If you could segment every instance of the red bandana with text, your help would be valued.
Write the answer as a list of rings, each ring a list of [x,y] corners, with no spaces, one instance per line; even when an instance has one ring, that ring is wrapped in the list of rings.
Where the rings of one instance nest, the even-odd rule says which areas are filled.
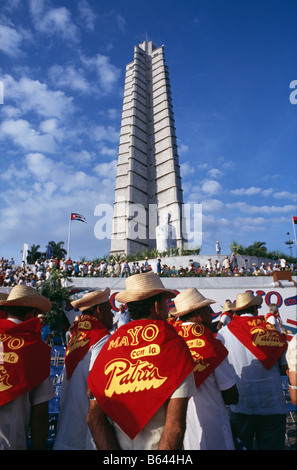
[[[50,375],[50,363],[51,347],[42,341],[41,334],[40,320],[35,318],[18,324],[6,319],[0,319],[0,406],[29,391],[34,388]]]
[[[190,350],[195,362],[194,373],[196,388],[203,382],[228,355],[228,351],[221,341],[217,340],[209,329],[200,323],[184,323],[181,321],[176,321],[174,326],[179,335],[183,337]]]
[[[105,336],[110,334],[109,331],[101,322],[97,317],[89,315],[81,315],[73,328],[72,334],[65,355],[65,363],[67,378],[69,380],[78,364],[83,358],[91,346],[95,344]]]
[[[285,338],[278,332],[274,326],[266,322],[263,316],[258,316],[254,317],[250,316],[241,316],[235,315],[227,326],[229,329],[242,344],[268,369],[272,367],[287,349],[287,343]]]
[[[136,320],[125,325],[115,332],[101,350],[88,377],[88,384],[93,394],[101,407],[108,416],[119,425],[128,436],[133,439],[190,373],[193,369],[194,365],[190,352],[185,343],[172,326],[165,321],[144,319],[146,320]]]

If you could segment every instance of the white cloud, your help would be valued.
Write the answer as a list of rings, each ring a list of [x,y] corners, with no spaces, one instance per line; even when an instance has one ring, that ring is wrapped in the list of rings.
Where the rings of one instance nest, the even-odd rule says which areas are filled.
[[[46,84],[39,81],[23,77],[18,81],[9,75],[5,75],[3,79],[5,90],[5,102],[10,100],[14,101],[19,108],[24,113],[33,111],[39,115],[45,117],[52,117],[61,118],[67,115],[73,111],[72,98],[66,96],[63,92],[50,90]]]
[[[72,160],[76,162],[80,165],[83,165],[88,164],[94,160],[94,155],[86,150],[83,150],[79,152],[72,152],[70,156]]]
[[[119,28],[123,33],[125,30],[126,25],[126,21],[122,15],[121,14],[117,14],[116,17],[116,21]]]
[[[78,9],[82,20],[88,30],[93,31],[94,29],[96,19],[97,15],[93,12],[89,4],[86,0],[80,0],[78,3]]]
[[[23,148],[26,150],[29,150],[52,153],[56,151],[56,144],[54,139],[51,135],[47,134],[40,134],[37,130],[33,129],[28,121],[21,119],[16,120],[7,120],[3,122],[0,127],[0,138],[8,138],[12,140],[14,144]]]
[[[117,164],[117,160],[114,160],[108,163],[102,163],[95,166],[94,169],[95,173],[99,176],[103,178],[106,178],[111,179],[115,181],[116,176]]]
[[[258,214],[262,214],[260,213],[269,214],[275,214],[284,212],[289,213],[294,213],[296,209],[294,205],[276,206],[256,206],[250,205],[244,202],[235,202],[233,203],[227,203],[226,206],[229,209],[239,210],[245,212],[243,213]]]
[[[296,201],[297,197],[296,193],[291,193],[288,191],[278,191],[280,192],[275,192],[273,193],[273,197],[277,199],[290,199]]]
[[[180,165],[181,176],[184,177],[188,176],[186,175],[194,174],[195,172],[195,167],[193,166],[188,162],[185,162]]]
[[[14,28],[4,25],[0,25],[0,50],[6,54],[11,57],[18,57],[21,53],[21,48],[23,37],[21,33],[16,31]]]
[[[261,188],[252,186],[253,187],[247,188],[242,188],[238,189],[230,190],[230,193],[234,195],[252,195],[260,193],[262,191]]]
[[[178,147],[178,149],[179,155],[183,155],[183,154],[188,152],[189,151],[189,147],[187,145],[183,144],[179,144]]]
[[[120,76],[121,72],[119,68],[110,63],[110,58],[104,55],[98,54],[93,57],[87,57],[83,55],[81,57],[82,63],[86,66],[91,70],[95,70],[99,81],[101,92],[108,93],[112,91],[114,86],[118,80]]]
[[[220,170],[215,168],[213,168],[209,170],[208,175],[212,178],[218,178],[222,177],[224,173]]]
[[[40,122],[40,126],[39,126],[41,131],[46,134],[49,134],[54,137],[58,141],[63,139],[65,131],[61,126],[58,120],[54,118],[51,118]]]
[[[214,180],[205,180],[202,185],[201,188],[203,192],[210,195],[214,195],[219,193],[222,191],[222,187],[220,183]]]
[[[269,197],[273,194],[275,190],[272,188],[268,188],[270,189],[264,190],[263,189],[262,193],[265,197]]]
[[[119,141],[119,130],[117,129],[113,126],[107,126],[99,125],[92,128],[91,129],[90,134],[94,140],[98,142],[105,141],[113,142],[114,143]]]
[[[55,162],[49,158],[45,157],[42,153],[30,153],[26,155],[25,160],[28,169],[32,174],[39,181],[44,181],[48,180],[49,176],[55,167]]]
[[[92,92],[92,88],[89,83],[85,76],[85,72],[81,69],[77,69],[73,66],[62,67],[61,65],[54,64],[49,70],[49,76],[53,84],[55,84],[55,87],[61,87],[73,90],[74,91],[88,94]]]
[[[204,199],[202,202],[202,211],[205,212],[213,213],[214,212],[221,212],[224,208],[224,203],[221,201],[217,199]]]
[[[30,0],[30,11],[35,28],[39,32],[52,36],[57,35],[61,37],[65,40],[70,40],[75,43],[78,41],[78,29],[72,21],[71,17],[71,13],[66,7],[52,8],[47,9],[44,0]]]

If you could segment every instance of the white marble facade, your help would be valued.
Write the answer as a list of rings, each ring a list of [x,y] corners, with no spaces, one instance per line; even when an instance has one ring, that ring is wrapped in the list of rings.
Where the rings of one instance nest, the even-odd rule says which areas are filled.
[[[175,245],[181,249],[184,237],[182,231],[182,210],[183,200],[178,153],[176,141],[169,76],[164,56],[164,46],[157,47],[150,41],[145,41],[134,49],[134,60],[126,66],[126,70],[117,171],[112,235],[111,240],[111,253],[123,253],[128,254],[143,250],[156,248],[156,228],[160,223],[165,214],[170,214],[170,222],[176,235]]]

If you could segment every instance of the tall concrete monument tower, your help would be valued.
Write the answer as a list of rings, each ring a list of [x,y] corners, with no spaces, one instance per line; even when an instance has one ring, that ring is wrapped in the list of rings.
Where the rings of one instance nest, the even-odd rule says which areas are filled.
[[[165,64],[164,47],[157,47],[150,41],[145,41],[134,49],[134,60],[126,66],[124,93],[119,147],[111,245],[111,254],[142,252],[146,249],[153,250],[160,243],[164,247],[160,239],[170,237],[165,246],[182,248],[184,237],[183,198],[180,171],[168,70]]]

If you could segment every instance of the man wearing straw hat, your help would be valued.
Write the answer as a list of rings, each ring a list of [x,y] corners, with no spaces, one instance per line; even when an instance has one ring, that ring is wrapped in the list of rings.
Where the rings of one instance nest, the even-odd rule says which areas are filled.
[[[132,321],[115,332],[101,350],[88,377],[88,383],[90,390],[90,405],[88,421],[97,449],[108,450],[114,449],[133,450],[173,450],[181,448],[183,439],[188,398],[195,393],[195,385],[193,375],[194,364],[190,352],[185,343],[172,326],[167,323],[167,299],[175,297],[176,293],[165,288],[157,273],[149,272],[134,275],[126,279],[126,289],[116,295],[116,300],[127,305]]]
[[[6,299],[0,301],[0,308],[5,310],[6,318],[0,320],[0,450],[27,450],[29,423],[31,427],[31,449],[45,449],[48,435],[48,402],[55,394],[50,378],[50,347],[42,341],[40,322],[36,315],[47,313],[51,308],[51,301],[38,294],[34,288],[21,285],[14,286]]]
[[[226,301],[224,304],[222,311],[222,313],[219,318],[219,321],[217,325],[217,330],[220,330],[222,327],[227,325],[231,320],[233,316],[233,313],[231,309],[230,308],[231,303],[230,301]]]
[[[228,352],[221,342],[215,339],[210,329],[212,318],[210,305],[216,302],[205,297],[195,288],[190,288],[183,291],[174,299],[175,305],[169,312],[177,319],[173,325],[179,334],[183,337],[191,352],[195,362],[194,375],[197,389],[195,396],[191,398],[188,405],[186,430],[184,438],[184,450],[235,450],[228,413],[225,405],[238,402],[238,394],[234,374],[227,358]]]
[[[89,370],[92,366],[94,359],[110,335],[110,331],[113,326],[113,315],[109,301],[110,289],[108,288],[102,291],[93,291],[89,292],[79,299],[71,302],[72,306],[79,309],[82,314],[78,318],[72,326],[72,334],[66,351],[65,360],[64,375],[62,384],[60,412],[55,442],[53,450],[84,450],[87,446],[87,440],[91,438],[86,422],[86,417],[88,412],[89,402],[87,395],[87,379]]]
[[[262,303],[262,297],[247,291],[237,295],[236,302],[229,306],[236,313],[230,323],[218,332],[217,338],[221,340],[229,352],[229,360],[235,371],[239,397],[238,404],[230,406],[231,414],[231,419],[239,428],[247,449],[252,449],[255,444],[258,450],[282,450],[284,446],[287,410],[281,382],[281,373],[285,373],[286,364],[285,357],[287,346],[285,338],[271,325],[265,321],[264,316],[258,316],[258,309]]]

